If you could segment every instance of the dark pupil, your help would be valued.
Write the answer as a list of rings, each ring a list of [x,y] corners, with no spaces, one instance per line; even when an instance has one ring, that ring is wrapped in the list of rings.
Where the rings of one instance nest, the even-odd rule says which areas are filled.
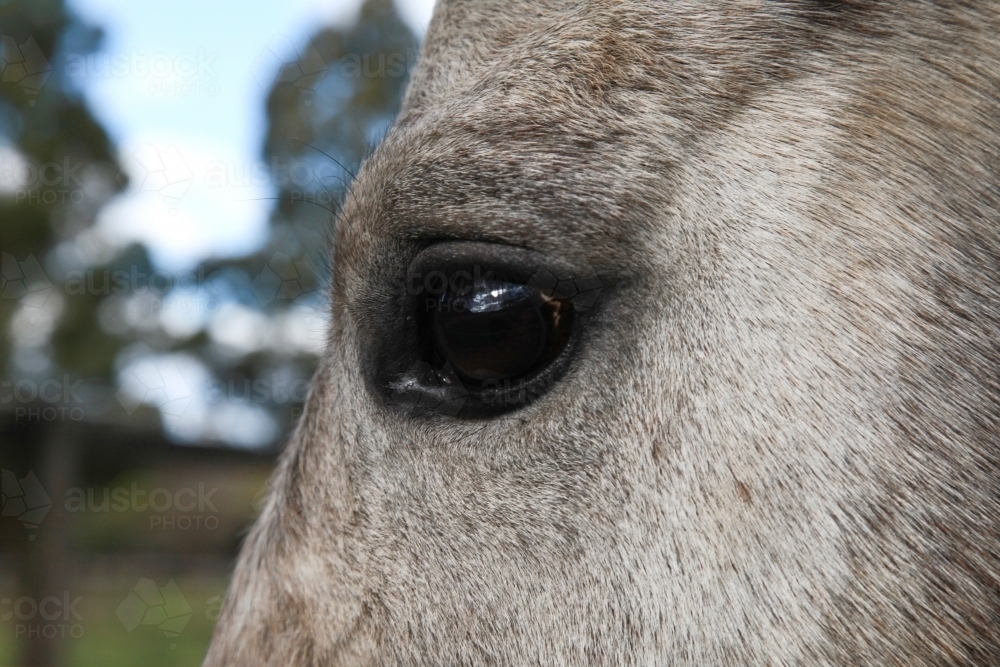
[[[531,288],[522,284],[500,281],[489,281],[476,284],[462,294],[447,291],[440,296],[433,317],[432,328],[436,347],[458,374],[468,380],[479,382],[515,378],[533,370],[545,352],[551,324],[551,310]]]

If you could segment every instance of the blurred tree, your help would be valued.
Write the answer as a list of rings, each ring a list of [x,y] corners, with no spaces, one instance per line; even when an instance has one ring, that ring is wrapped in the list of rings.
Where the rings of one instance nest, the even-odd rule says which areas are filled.
[[[99,209],[121,188],[114,178],[118,171],[107,134],[91,114],[64,70],[68,53],[87,53],[98,46],[102,33],[74,18],[62,0],[5,0],[0,3],[0,68],[0,246],[3,280],[0,302],[0,370],[6,376],[15,361],[14,375],[51,374],[56,364],[67,370],[86,370],[107,375],[119,345],[93,326],[95,303],[79,299],[67,304],[53,288],[49,269],[56,263],[55,250],[91,226]],[[56,345],[38,329],[60,329],[58,338],[67,345]]]
[[[153,423],[162,415],[155,403],[122,406],[119,382],[129,379],[138,360],[180,358],[203,367],[203,375],[188,375],[189,384],[200,385],[207,373],[210,397],[221,410],[184,414],[184,421],[166,422],[168,435],[183,440],[226,439],[226,428],[211,423],[229,415],[229,423],[258,419],[245,445],[277,444],[297,417],[325,335],[325,295],[329,242],[338,207],[358,166],[384,135],[397,112],[419,43],[399,17],[391,0],[367,0],[353,26],[321,28],[277,72],[267,102],[269,125],[263,146],[265,168],[277,191],[269,239],[259,251],[241,258],[209,261],[163,294],[121,293],[113,287],[114,275],[152,276],[156,270],[147,249],[137,244],[109,257],[97,234],[87,234],[99,210],[124,184],[106,133],[92,117],[64,69],[67,59],[96,49],[101,33],[76,22],[59,0],[0,0],[0,22],[4,53],[0,107],[0,250],[4,253],[0,351],[0,371],[4,376],[46,378],[67,372],[87,380],[89,419]],[[176,301],[195,303],[205,312],[196,326],[171,326],[165,306]],[[252,329],[258,339],[244,346],[228,344],[227,332]]]
[[[314,204],[332,205],[339,201],[348,180],[364,158],[382,139],[399,109],[409,72],[416,59],[418,44],[416,38],[398,16],[391,0],[368,0],[362,7],[358,23],[347,31],[330,28],[318,32],[304,49],[301,57],[283,68],[268,100],[270,124],[265,143],[265,156],[271,162],[276,183],[281,187],[282,200],[275,217],[276,226],[310,224],[311,217],[302,213]]]
[[[399,110],[408,76],[418,54],[418,39],[399,18],[392,0],[367,0],[360,10],[358,21],[349,27],[326,27],[314,34],[293,59],[281,66],[267,100],[269,124],[262,153],[277,191],[270,240],[261,250],[240,260],[208,263],[201,272],[214,277],[214,294],[237,301],[242,308],[265,314],[273,326],[286,332],[261,349],[245,355],[219,355],[210,337],[193,338],[183,347],[210,361],[222,390],[239,397],[251,393],[254,386],[296,388],[290,401],[283,401],[282,391],[272,391],[271,411],[278,424],[288,426],[301,409],[306,384],[314,371],[320,348],[292,344],[296,338],[325,341],[325,322],[315,314],[325,312],[330,242],[338,208],[360,163],[380,142]]]
[[[97,303],[92,299],[66,299],[50,277],[69,245],[93,225],[97,213],[120,188],[114,177],[118,171],[107,134],[92,116],[65,71],[67,53],[86,53],[97,47],[101,33],[76,19],[61,0],[6,0],[0,3],[0,246],[2,277],[0,292],[0,376],[36,380],[57,377],[63,372],[92,372],[107,378],[120,343],[94,326]],[[71,484],[77,472],[78,441],[59,424],[54,428],[34,428],[27,439],[4,443],[3,467],[35,469],[50,487]],[[65,519],[57,511],[49,521],[50,531],[30,549],[23,545],[17,563],[28,590],[48,592],[66,588]],[[61,661],[62,641],[27,641],[23,664],[54,665]],[[22,386],[6,381],[2,409],[10,408],[10,387]],[[5,495],[11,478],[4,472]],[[24,407],[23,402],[14,401],[14,407]]]

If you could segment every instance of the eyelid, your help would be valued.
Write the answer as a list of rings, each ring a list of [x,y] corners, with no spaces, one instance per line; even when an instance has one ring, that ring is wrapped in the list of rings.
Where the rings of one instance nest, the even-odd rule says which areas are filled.
[[[595,271],[592,267],[573,263],[526,248],[475,241],[442,241],[430,245],[415,256],[407,269],[406,281],[409,286],[415,277],[425,277],[435,271],[456,274],[461,271],[471,272],[474,279],[519,282],[538,286],[543,294],[572,300],[576,309],[585,310],[593,306],[604,289],[630,276],[616,277],[608,273]]]
[[[554,263],[550,258],[531,250],[482,242],[458,241],[447,241],[434,244],[420,252],[411,262],[407,272],[408,283],[415,276],[426,276],[433,272],[457,274],[462,271],[471,274],[472,280],[486,281],[491,280],[527,283],[541,268]]]
[[[404,410],[410,418],[490,419],[541,400],[563,379],[591,335],[587,332],[604,287],[618,285],[612,274],[599,275],[588,266],[575,265],[558,256],[551,256],[526,248],[485,242],[446,240],[404,250],[398,255],[409,256],[400,273],[387,275],[365,303],[367,316],[360,319],[359,351],[365,382],[372,395],[385,407]],[[546,347],[558,351],[541,356],[536,367],[526,375],[490,384],[466,385],[434,355],[434,343],[426,322],[445,297],[441,282],[456,277],[461,287],[452,294],[466,294],[470,276],[474,280],[519,283],[528,287],[536,305],[555,310],[558,317],[572,317],[571,325],[558,330],[568,332],[563,345]],[[391,292],[384,291],[391,281]]]

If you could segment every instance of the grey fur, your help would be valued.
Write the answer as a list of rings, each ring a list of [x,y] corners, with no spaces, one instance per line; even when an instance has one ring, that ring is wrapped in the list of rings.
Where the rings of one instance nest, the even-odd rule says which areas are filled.
[[[206,665],[669,665],[699,667],[714,665],[1000,665],[1000,85],[1000,2],[933,2],[444,0],[436,11],[400,120],[358,177],[336,232],[330,347],[294,439],[283,456],[266,509],[246,542]],[[569,372],[536,402],[495,420],[417,418],[379,398],[368,380],[366,345],[392,315],[390,283],[422,239],[461,238],[521,246],[619,279],[603,296]]]

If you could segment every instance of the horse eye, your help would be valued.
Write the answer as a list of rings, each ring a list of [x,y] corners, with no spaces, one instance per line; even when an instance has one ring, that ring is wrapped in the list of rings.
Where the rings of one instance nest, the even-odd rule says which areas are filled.
[[[574,313],[572,301],[545,293],[535,286],[500,280],[487,280],[472,285],[453,287],[440,294],[431,313],[430,326],[434,350],[442,361],[446,361],[465,382],[484,386],[498,381],[519,379],[543,368],[563,350],[570,336]]]

